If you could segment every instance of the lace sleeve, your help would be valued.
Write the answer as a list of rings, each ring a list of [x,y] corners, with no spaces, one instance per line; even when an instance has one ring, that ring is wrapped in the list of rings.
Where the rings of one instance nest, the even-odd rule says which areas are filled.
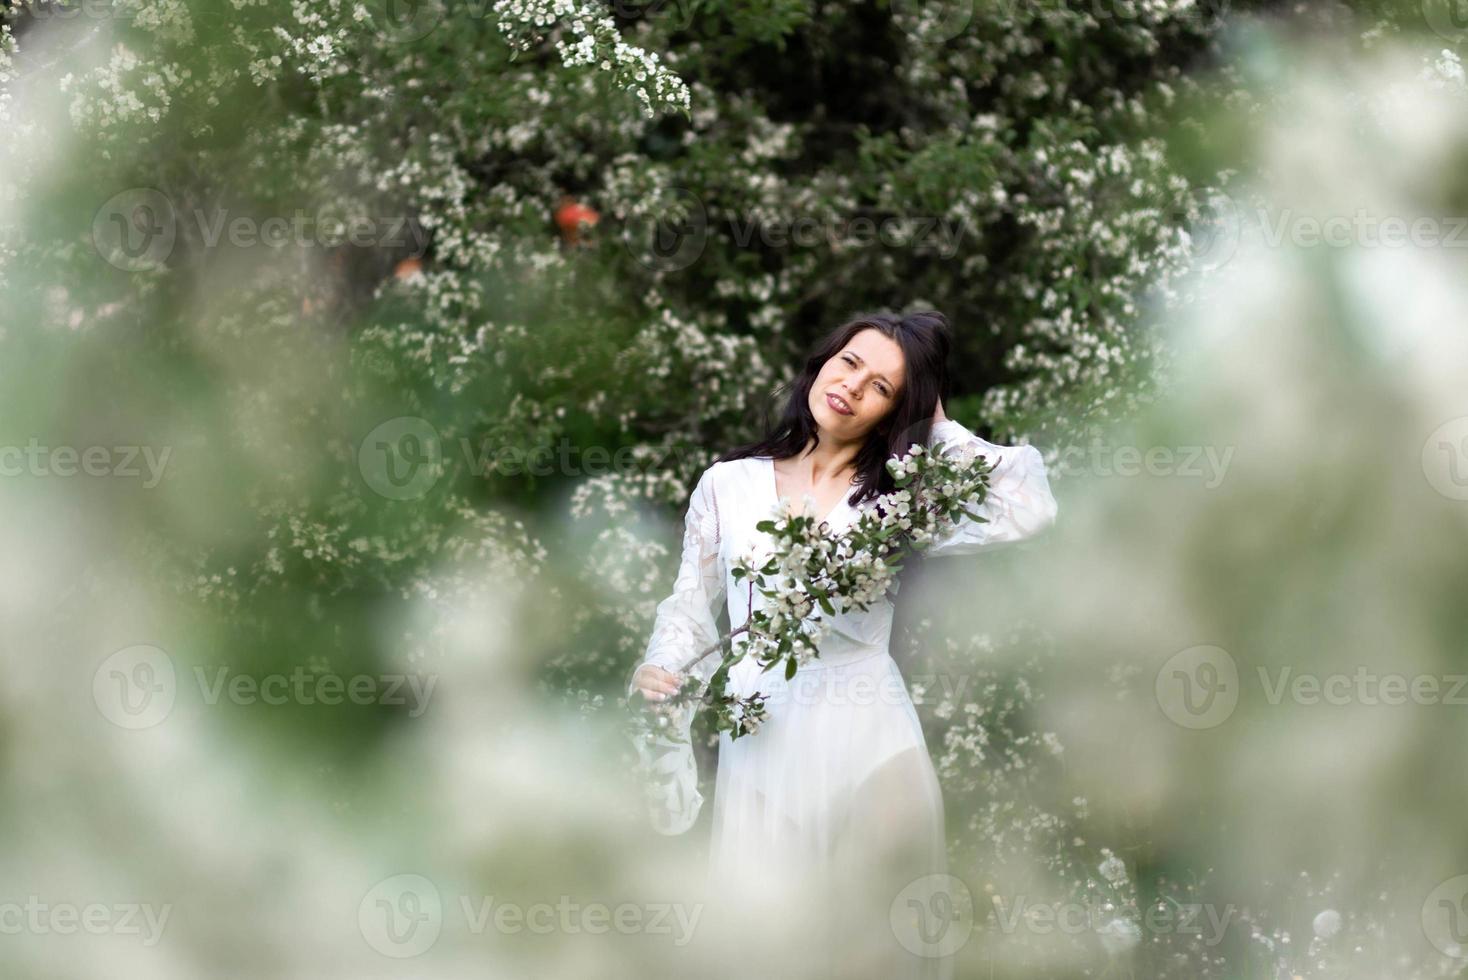
[[[725,570],[719,556],[719,515],[711,467],[704,471],[691,494],[684,524],[682,556],[672,593],[657,605],[653,630],[645,655],[638,665],[651,664],[673,671],[720,637],[716,616],[726,595]],[[706,682],[722,660],[716,649],[688,669]],[[630,678],[627,691],[629,697],[636,687]]]
[[[933,426],[929,446],[939,443],[985,456],[994,466],[989,475],[989,491],[984,503],[975,509],[987,522],[978,522],[960,516],[956,528],[939,537],[926,551],[927,555],[962,555],[1027,539],[1054,524],[1058,506],[1050,490],[1046,469],[1039,451],[1033,446],[1002,446],[986,442],[952,419],[946,419]]]

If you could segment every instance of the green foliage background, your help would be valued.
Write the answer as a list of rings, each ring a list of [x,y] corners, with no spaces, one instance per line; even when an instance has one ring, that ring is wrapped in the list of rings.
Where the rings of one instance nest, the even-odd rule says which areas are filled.
[[[480,657],[535,710],[608,725],[676,562],[676,518],[696,477],[722,449],[751,437],[809,341],[859,311],[942,309],[958,332],[951,415],[997,443],[1034,442],[1051,460],[1142,415],[1167,387],[1173,351],[1156,324],[1190,296],[1206,190],[1248,170],[1260,146],[1254,115],[1270,106],[1300,33],[1343,28],[1352,57],[1422,27],[1413,9],[1323,6],[1265,31],[1273,7],[1234,11],[1189,2],[955,3],[690,0],[592,9],[688,86],[687,111],[672,95],[641,111],[635,67],[565,64],[555,45],[588,33],[564,13],[519,51],[500,27],[511,4],[307,4],[119,0],[65,17],[66,5],[4,5],[0,238],[0,445],[149,446],[171,453],[163,482],[20,480],[3,485],[12,555],[39,555],[13,576],[18,638],[71,652],[79,684],[107,653],[140,642],[166,649],[181,669],[221,664],[252,673],[435,670],[476,692]],[[1065,887],[1084,888],[1101,839],[1131,842],[1130,861],[1164,877],[1177,855],[1113,811],[1096,822],[1053,773],[1062,764],[1041,702],[1059,641],[1033,622],[1005,622],[980,636],[925,599],[918,572],[900,636],[911,674],[982,660],[967,701],[935,695],[920,706],[949,800],[954,855],[999,866],[1032,850]],[[390,838],[424,812],[381,808],[392,789],[416,785],[396,753],[416,729],[410,712],[382,705],[324,710],[222,711],[230,741],[272,766],[271,792],[318,792],[356,829]],[[406,417],[424,424],[437,451],[420,493],[385,496],[372,434]],[[158,227],[126,232],[145,260],[128,268],[111,249],[117,218],[162,198]],[[230,221],[251,229],[306,216],[304,243],[230,243]],[[842,242],[855,221],[949,237]],[[555,221],[567,197],[599,214],[572,242]],[[323,215],[365,222],[361,244],[322,242]],[[510,696],[465,709],[513,716]],[[555,462],[539,474],[511,465],[540,453]]]

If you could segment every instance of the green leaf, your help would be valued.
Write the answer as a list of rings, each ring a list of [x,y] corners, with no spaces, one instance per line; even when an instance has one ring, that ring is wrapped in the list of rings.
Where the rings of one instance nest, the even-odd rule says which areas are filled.
[[[785,677],[787,681],[795,675],[797,668],[797,660],[793,657],[787,658],[785,673]]]

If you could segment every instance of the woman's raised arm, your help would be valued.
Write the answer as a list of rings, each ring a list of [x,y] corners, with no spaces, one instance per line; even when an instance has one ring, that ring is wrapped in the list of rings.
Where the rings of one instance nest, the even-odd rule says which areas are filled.
[[[989,475],[989,490],[985,502],[974,509],[987,521],[979,522],[960,516],[956,528],[935,540],[926,551],[927,556],[968,554],[1024,540],[1037,534],[1054,523],[1058,507],[1050,489],[1047,472],[1040,453],[1034,446],[1003,446],[987,442],[953,420],[944,418],[933,423],[929,447],[940,444],[985,456],[994,466]]]

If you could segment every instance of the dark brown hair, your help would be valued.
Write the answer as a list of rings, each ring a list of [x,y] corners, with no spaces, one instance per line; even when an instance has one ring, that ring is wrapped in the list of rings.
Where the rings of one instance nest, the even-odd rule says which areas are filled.
[[[817,375],[830,358],[836,356],[859,331],[874,328],[899,345],[905,361],[905,377],[895,404],[873,429],[855,459],[857,488],[847,500],[853,506],[896,488],[885,464],[891,456],[905,454],[914,443],[926,445],[938,399],[948,394],[947,362],[951,346],[950,328],[946,316],[935,310],[901,316],[887,313],[860,314],[826,334],[811,350],[798,377],[774,391],[775,400],[788,389],[789,396],[777,422],[766,421],[766,434],[755,442],[732,449],[718,458],[717,462],[767,456],[780,460],[803,452],[810,440],[820,438],[807,399]]]

